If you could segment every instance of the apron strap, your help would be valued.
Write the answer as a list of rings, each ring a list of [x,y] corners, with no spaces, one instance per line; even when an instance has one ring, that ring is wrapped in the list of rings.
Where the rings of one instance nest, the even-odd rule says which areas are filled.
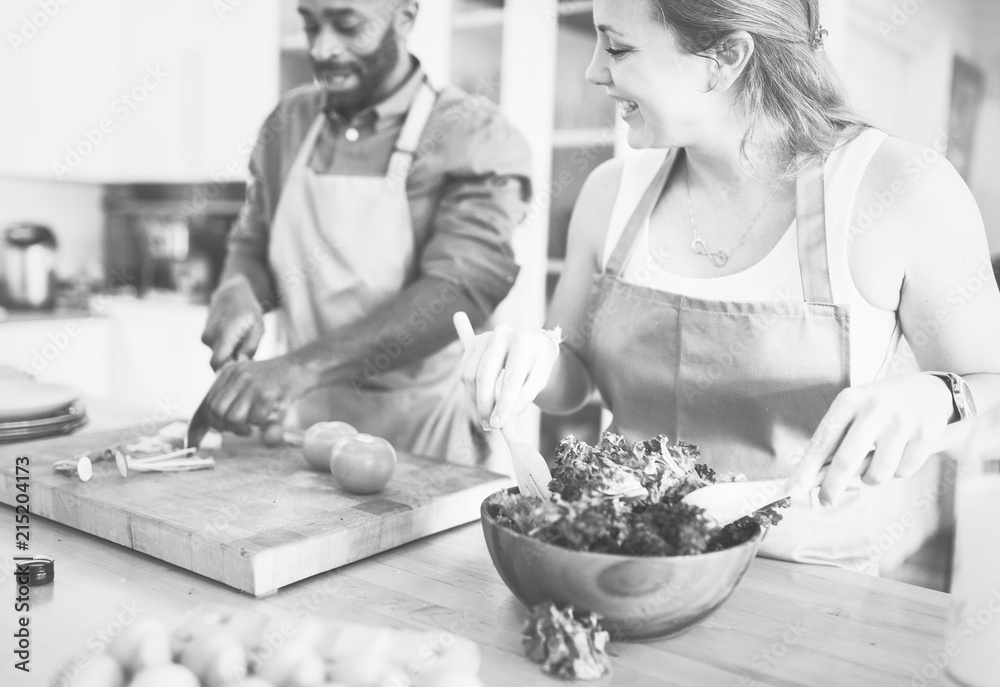
[[[823,161],[807,165],[797,177],[797,236],[800,271],[804,302],[832,304],[833,300],[826,232],[824,172]]]
[[[303,168],[308,165],[309,159],[315,147],[315,144],[322,130],[326,123],[326,114],[321,110],[312,123],[304,139],[297,152],[292,165],[289,169],[289,173],[295,169]]]
[[[605,267],[605,272],[613,276],[622,277],[630,254],[638,237],[644,225],[649,219],[656,204],[663,192],[677,157],[677,148],[669,151],[660,169],[655,176],[642,197],[625,227],[621,236]]]
[[[395,181],[407,179],[411,170],[421,136],[430,118],[437,99],[437,93],[426,78],[425,78],[412,101],[405,121],[398,137],[392,154],[387,172],[387,178]]]

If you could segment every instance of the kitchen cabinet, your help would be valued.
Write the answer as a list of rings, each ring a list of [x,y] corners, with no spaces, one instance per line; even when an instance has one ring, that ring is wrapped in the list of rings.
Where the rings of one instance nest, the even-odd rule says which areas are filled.
[[[0,108],[0,175],[77,182],[199,182],[243,179],[249,149],[263,120],[276,102],[278,91],[278,5],[274,2],[243,2],[239,0],[176,0],[166,3],[149,0],[92,0],[87,3],[50,2],[56,13],[47,19],[35,0],[4,3],[2,14],[22,30],[0,73],[0,92],[17,95],[21,105]]]

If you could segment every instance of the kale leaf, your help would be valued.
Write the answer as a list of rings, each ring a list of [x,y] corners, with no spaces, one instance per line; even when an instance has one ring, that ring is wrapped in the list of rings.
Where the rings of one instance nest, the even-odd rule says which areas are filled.
[[[610,670],[610,658],[607,652],[609,634],[601,628],[597,614],[576,612],[570,607],[560,610],[550,603],[544,603],[531,609],[524,631],[522,642],[531,661],[541,664],[545,673],[567,679],[597,680]]]

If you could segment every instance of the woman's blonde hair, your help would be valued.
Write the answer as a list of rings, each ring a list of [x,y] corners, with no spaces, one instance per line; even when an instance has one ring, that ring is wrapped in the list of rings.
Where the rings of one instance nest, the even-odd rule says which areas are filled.
[[[737,104],[749,125],[742,143],[743,154],[751,143],[771,152],[778,160],[793,160],[801,154],[808,160],[825,158],[841,141],[849,139],[870,125],[848,105],[842,84],[822,46],[824,35],[819,23],[819,0],[650,0],[656,20],[662,20],[676,37],[680,48],[688,53],[707,57],[726,48],[728,41],[736,31],[746,31],[754,38],[755,48],[737,85]]]

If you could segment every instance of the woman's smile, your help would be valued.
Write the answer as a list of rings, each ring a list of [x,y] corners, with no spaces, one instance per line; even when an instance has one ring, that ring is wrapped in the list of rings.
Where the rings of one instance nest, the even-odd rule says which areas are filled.
[[[639,105],[634,101],[615,96],[611,96],[617,107],[623,119],[627,119],[638,111]]]

